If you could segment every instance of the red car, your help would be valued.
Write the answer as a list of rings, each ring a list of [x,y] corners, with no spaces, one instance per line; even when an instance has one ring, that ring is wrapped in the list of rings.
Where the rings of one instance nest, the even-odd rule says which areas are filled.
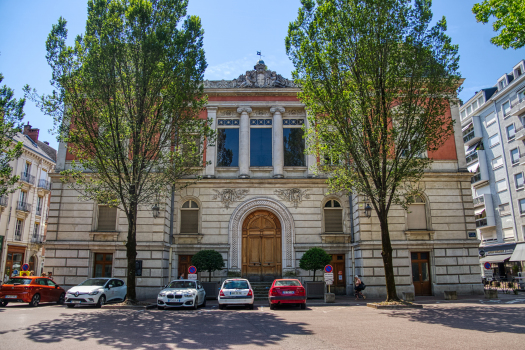
[[[296,279],[275,279],[269,291],[269,301],[270,309],[274,310],[277,305],[284,304],[295,304],[300,305],[301,309],[306,309],[306,294],[305,289],[302,285],[300,281]]]
[[[36,307],[41,302],[55,302],[59,304],[63,304],[65,299],[65,290],[56,284],[55,282],[48,278],[35,276],[26,276],[24,277],[14,277],[10,279],[0,287],[0,306],[5,306],[11,302],[18,302],[29,303],[29,306]]]

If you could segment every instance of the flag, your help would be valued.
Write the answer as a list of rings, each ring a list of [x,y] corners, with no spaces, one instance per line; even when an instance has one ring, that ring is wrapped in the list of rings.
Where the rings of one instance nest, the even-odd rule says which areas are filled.
[[[257,51],[257,55],[261,55],[261,51]]]

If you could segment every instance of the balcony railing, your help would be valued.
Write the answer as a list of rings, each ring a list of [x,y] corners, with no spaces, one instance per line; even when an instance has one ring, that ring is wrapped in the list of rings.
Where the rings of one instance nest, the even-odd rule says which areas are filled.
[[[466,160],[467,164],[472,162],[478,159],[479,155],[478,157],[478,152],[475,152],[466,157]]]
[[[521,126],[517,127],[515,131],[515,140],[521,140],[525,139],[525,128],[522,124]]]
[[[38,208],[37,206],[36,210],[36,214],[37,216],[41,216],[42,212],[42,208]]]
[[[475,137],[475,133],[473,129],[472,131],[467,134],[464,136],[463,137],[464,143],[465,143],[471,140]]]
[[[30,212],[32,207],[31,204],[27,203],[28,202],[17,201],[16,211],[17,210],[26,212]]]
[[[485,205],[484,204],[484,196],[481,196],[477,197],[473,199],[474,205],[475,206]]]
[[[21,241],[21,232],[15,232],[14,236],[14,240],[17,241]]]
[[[20,181],[22,181],[30,184],[33,185],[35,184],[35,176],[30,175],[29,173],[23,172],[22,172],[20,177]]]
[[[40,244],[44,242],[44,236],[40,234],[36,234],[31,237],[31,243],[35,243]]]
[[[42,188],[46,190],[51,190],[51,182],[44,179],[40,179],[38,183],[38,188]]]
[[[0,196],[0,206],[4,206],[5,207],[7,206],[8,198],[7,196]]]
[[[471,177],[471,183],[473,184],[477,182],[481,181],[481,173],[478,173]]]
[[[485,218],[480,219],[476,220],[476,226],[477,228],[487,226],[487,219]]]

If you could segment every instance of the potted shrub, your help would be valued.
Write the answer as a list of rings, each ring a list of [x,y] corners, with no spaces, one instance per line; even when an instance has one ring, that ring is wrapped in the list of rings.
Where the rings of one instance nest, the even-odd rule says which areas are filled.
[[[308,298],[324,298],[324,281],[316,282],[315,280],[316,270],[322,270],[325,266],[331,262],[331,256],[325,252],[322,248],[314,247],[304,253],[299,263],[299,267],[304,270],[314,272],[313,277],[313,281],[305,282],[306,290]]]
[[[224,266],[224,261],[222,255],[218,252],[214,250],[201,250],[193,256],[191,262],[196,267],[199,272],[207,271],[209,275],[209,282],[201,282],[206,292],[207,299],[213,299],[217,297],[218,289],[218,282],[211,282],[211,276],[214,271],[221,270]]]

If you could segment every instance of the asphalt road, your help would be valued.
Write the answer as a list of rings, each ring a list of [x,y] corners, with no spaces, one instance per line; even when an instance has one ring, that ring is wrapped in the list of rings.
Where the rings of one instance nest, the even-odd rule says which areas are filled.
[[[525,299],[516,299],[502,303],[474,303],[428,304],[421,310],[406,310],[386,311],[369,308],[362,304],[349,306],[309,306],[307,310],[290,307],[273,311],[261,306],[255,311],[239,309],[218,310],[215,304],[196,310],[114,310],[87,308],[69,309],[63,306],[43,304],[37,308],[30,308],[25,305],[12,304],[0,309],[0,350],[18,349],[64,349],[71,350],[96,349],[311,349],[525,349]]]

